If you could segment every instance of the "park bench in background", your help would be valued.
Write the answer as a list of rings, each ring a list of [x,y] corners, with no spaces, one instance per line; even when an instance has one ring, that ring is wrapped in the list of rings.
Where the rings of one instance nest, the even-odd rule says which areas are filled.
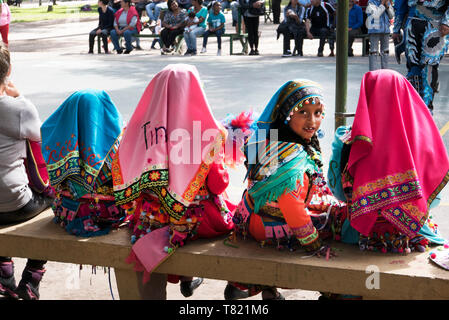
[[[372,299],[449,299],[449,273],[428,260],[428,253],[412,253],[408,255],[388,254],[372,252],[361,252],[356,245],[333,244],[339,257],[328,260],[314,257],[302,258],[306,255],[302,252],[277,251],[273,248],[260,248],[257,242],[250,240],[238,240],[235,248],[224,244],[224,238],[192,241],[178,250],[156,268],[148,285],[142,286],[141,279],[125,261],[131,249],[130,238],[130,230],[126,228],[112,231],[108,235],[90,238],[80,238],[68,234],[59,226],[53,222],[53,212],[49,210],[28,221],[17,225],[0,227],[0,256],[22,257],[69,263],[109,267],[114,267],[120,299],[139,299],[152,298],[148,294],[148,288],[152,285],[152,292],[163,291],[164,278],[162,274],[174,274],[276,286],[286,288],[333,292],[360,295]],[[375,276],[372,272],[378,270],[378,283],[369,279]],[[371,284],[376,288],[370,289]]]
[[[245,33],[243,33],[241,28],[242,20],[241,15],[239,15],[237,33],[228,32],[222,35],[222,38],[230,38],[230,55],[234,55],[234,41],[239,40],[242,46],[242,51],[236,54],[248,54],[248,35]],[[134,37],[139,38],[144,38],[159,39],[160,36],[158,34],[150,33],[146,32],[147,29],[143,29],[139,34],[135,34]],[[183,35],[178,35],[175,41],[175,47],[174,52],[181,53],[183,41]],[[102,46],[101,37],[97,37],[97,50],[100,55]],[[163,18],[164,11],[165,10],[161,10],[161,15]],[[124,41],[122,37],[120,37],[120,41]],[[198,39],[204,36],[197,36]],[[211,34],[210,37],[214,36],[216,35]]]

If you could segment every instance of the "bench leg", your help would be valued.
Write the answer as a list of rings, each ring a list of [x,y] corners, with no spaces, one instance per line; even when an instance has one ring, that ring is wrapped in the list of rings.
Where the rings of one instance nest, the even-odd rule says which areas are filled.
[[[167,296],[166,293],[167,275],[165,274],[152,273],[149,281],[144,284],[142,280],[143,274],[140,272],[136,272],[132,270],[127,270],[115,269],[115,275],[120,298],[122,300],[166,300]]]
[[[246,55],[247,53],[248,55],[248,40],[247,38],[242,36],[241,38],[240,36],[240,41],[242,45],[242,54]]]
[[[230,37],[230,55],[234,54],[233,53],[233,41],[234,39],[232,35]]]
[[[119,296],[121,300],[137,300],[141,299],[139,288],[139,279],[136,272],[131,270],[114,269]]]

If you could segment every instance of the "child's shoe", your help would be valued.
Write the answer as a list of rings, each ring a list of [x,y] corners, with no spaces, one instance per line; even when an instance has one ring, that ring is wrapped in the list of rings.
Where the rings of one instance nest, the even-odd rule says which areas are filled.
[[[18,299],[18,295],[15,293],[16,287],[16,283],[14,275],[14,265],[12,261],[8,262],[0,262],[0,295],[1,295],[15,299]]]
[[[26,300],[39,300],[40,295],[39,294],[39,285],[42,278],[45,272],[45,269],[35,269],[26,266],[22,274],[22,278],[17,287],[16,292],[19,298]]]
[[[217,54],[217,56],[221,56],[221,49],[218,49]]]
[[[206,53],[207,52],[206,47],[203,47],[200,52],[201,53]]]

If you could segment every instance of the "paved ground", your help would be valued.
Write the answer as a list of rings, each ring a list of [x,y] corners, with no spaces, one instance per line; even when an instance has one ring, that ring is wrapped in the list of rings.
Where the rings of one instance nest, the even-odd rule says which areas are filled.
[[[63,21],[57,24],[43,23],[17,24],[10,26],[10,46],[12,53],[13,72],[11,77],[21,92],[35,103],[44,121],[73,91],[88,88],[103,89],[109,93],[125,119],[129,119],[142,93],[154,74],[170,63],[187,63],[195,65],[199,70],[209,102],[216,117],[221,119],[228,113],[236,113],[251,108],[257,112],[261,111],[271,96],[285,81],[295,78],[309,78],[322,84],[326,93],[327,117],[323,124],[324,132],[332,132],[334,128],[335,72],[335,58],[326,57],[329,53],[327,45],[322,59],[316,57],[318,40],[305,40],[304,57],[281,58],[282,39],[275,40],[275,25],[261,23],[260,56],[228,56],[228,39],[223,40],[223,56],[216,57],[216,39],[210,39],[207,54],[191,57],[177,56],[161,56],[159,51],[150,49],[151,40],[142,40],[143,51],[134,51],[129,55],[87,55],[87,33],[97,25],[96,21],[77,21],[76,17],[70,21]],[[111,291],[109,285],[108,274],[98,267],[95,275],[91,266],[84,266],[80,272],[77,265],[48,262],[47,272],[41,286],[41,299],[77,300],[82,299],[118,299],[113,270],[111,270]],[[354,47],[356,57],[349,58],[347,112],[355,111],[361,78],[368,69],[368,57],[361,57],[361,42],[355,42]],[[449,65],[446,59],[440,67],[441,89],[436,100],[435,120],[442,133],[446,132],[445,126],[449,119]],[[203,286],[194,294],[193,299],[216,300],[223,299],[224,281],[206,279]],[[449,204],[448,190],[444,190],[442,204],[433,214],[445,234],[449,236],[449,221],[445,217]],[[243,169],[231,171],[231,187],[229,192],[232,199],[237,202],[242,190]],[[282,290],[287,299],[316,299],[319,293],[300,290]],[[321,141],[326,163],[330,154],[331,133]],[[178,286],[169,284],[168,299],[183,299]],[[406,72],[404,64],[398,65],[391,55],[390,67],[402,73]],[[19,280],[25,259],[17,259],[16,276]],[[231,15],[227,14],[228,22]]]

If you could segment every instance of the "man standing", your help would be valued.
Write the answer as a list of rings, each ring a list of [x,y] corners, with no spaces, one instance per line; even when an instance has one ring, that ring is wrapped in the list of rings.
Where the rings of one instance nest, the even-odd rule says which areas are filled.
[[[334,40],[333,35],[334,35],[332,22],[335,14],[335,10],[329,3],[323,2],[320,0],[311,0],[312,6],[307,9],[306,31],[308,39],[313,39],[314,36],[319,37],[320,41],[318,52],[318,57],[323,57],[324,44],[328,38],[329,47],[331,52],[329,56],[334,56]]]

